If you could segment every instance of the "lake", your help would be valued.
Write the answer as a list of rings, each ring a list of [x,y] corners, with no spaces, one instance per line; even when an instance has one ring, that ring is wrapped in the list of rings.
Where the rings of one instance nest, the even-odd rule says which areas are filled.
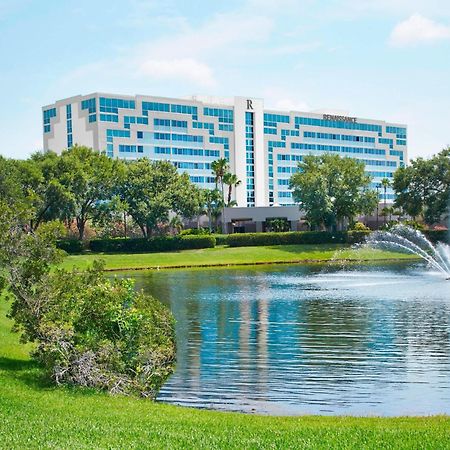
[[[177,369],[159,393],[158,400],[174,404],[212,409],[282,415],[320,414],[377,415],[424,415],[450,412],[450,282],[416,264],[389,264],[385,266],[370,265],[342,267],[319,265],[263,266],[240,268],[132,272],[137,285],[169,306],[176,318],[177,352]]]

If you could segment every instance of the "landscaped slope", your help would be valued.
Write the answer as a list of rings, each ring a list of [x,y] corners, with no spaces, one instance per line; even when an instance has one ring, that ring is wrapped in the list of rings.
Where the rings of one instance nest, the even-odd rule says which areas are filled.
[[[64,267],[69,268],[74,266],[85,268],[95,259],[104,259],[106,270],[136,269],[174,267],[184,267],[252,264],[261,263],[279,263],[312,262],[348,260],[358,261],[397,260],[402,259],[411,260],[415,259],[411,255],[403,253],[368,249],[369,248],[353,249],[347,246],[324,244],[322,245],[289,245],[246,247],[220,247],[195,250],[187,250],[175,252],[128,254],[91,254],[68,256],[63,263]]]

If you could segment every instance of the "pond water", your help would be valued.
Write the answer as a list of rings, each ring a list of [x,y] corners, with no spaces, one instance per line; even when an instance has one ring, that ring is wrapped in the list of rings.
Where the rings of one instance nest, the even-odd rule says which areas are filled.
[[[177,341],[177,369],[160,392],[158,400],[175,404],[207,408],[281,415],[314,414],[387,415],[424,415],[450,412],[450,282],[418,265],[391,265],[381,267],[372,265],[342,268],[334,266],[299,266],[257,267],[241,269],[185,270],[132,273],[138,286],[167,304],[175,314]]]

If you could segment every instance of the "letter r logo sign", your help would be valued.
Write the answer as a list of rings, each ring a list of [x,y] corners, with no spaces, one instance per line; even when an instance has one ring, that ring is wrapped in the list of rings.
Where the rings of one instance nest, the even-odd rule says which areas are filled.
[[[253,110],[252,100],[248,99],[247,100],[247,109],[251,109]]]

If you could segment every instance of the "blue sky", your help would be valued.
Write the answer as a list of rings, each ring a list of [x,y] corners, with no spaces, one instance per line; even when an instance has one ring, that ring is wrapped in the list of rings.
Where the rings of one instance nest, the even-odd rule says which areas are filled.
[[[187,1],[125,0],[118,1],[90,0],[0,0],[0,85],[2,104],[0,111],[1,154],[22,159],[42,147],[41,106],[61,98],[95,91],[169,96],[173,97],[200,94],[224,96],[244,95],[264,98],[266,107],[307,110],[330,108],[348,111],[352,115],[409,124],[409,157],[427,156],[450,144],[450,0],[256,0],[217,2],[194,0]]]

